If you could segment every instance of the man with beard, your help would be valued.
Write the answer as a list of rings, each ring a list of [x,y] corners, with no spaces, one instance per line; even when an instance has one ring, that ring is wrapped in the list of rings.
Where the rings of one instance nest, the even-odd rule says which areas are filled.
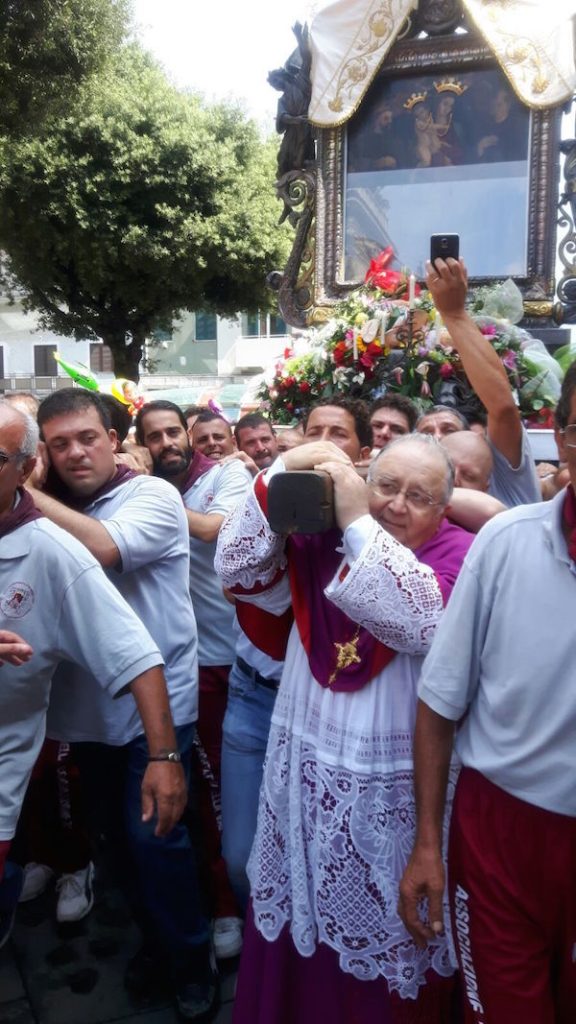
[[[248,413],[240,418],[234,428],[234,435],[239,452],[243,452],[250,457],[258,470],[266,469],[271,465],[278,453],[278,448],[276,435],[269,420],[260,413]]]
[[[249,492],[251,477],[244,465],[236,458],[221,465],[190,447],[185,417],[178,406],[168,401],[149,402],[139,411],[136,422],[136,441],[148,449],[152,457],[154,475],[169,481],[179,490],[186,509],[190,538],[190,592],[198,625],[199,647],[199,709],[198,728],[203,777],[207,775],[219,799],[221,774],[222,724],[226,708],[230,668],[234,660],[236,639],[234,607],[224,596],[221,583],[214,570],[214,559],[217,537],[224,518]],[[221,958],[238,955],[241,947],[241,931],[237,905],[231,890],[221,851],[216,819],[210,808],[210,792],[203,792],[201,806],[209,848],[208,852],[215,920],[214,941],[217,956]]]

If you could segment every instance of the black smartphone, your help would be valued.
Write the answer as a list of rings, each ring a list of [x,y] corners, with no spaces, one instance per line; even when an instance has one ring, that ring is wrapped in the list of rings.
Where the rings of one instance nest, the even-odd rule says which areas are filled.
[[[430,237],[430,259],[433,265],[435,260],[438,258],[445,260],[450,257],[458,260],[459,256],[459,234],[445,234],[435,234]]]

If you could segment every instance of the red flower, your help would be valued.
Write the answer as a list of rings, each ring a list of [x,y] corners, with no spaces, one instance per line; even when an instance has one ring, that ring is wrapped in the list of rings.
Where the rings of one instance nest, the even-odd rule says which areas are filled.
[[[440,375],[443,379],[447,379],[453,376],[454,370],[451,364],[447,362],[445,362],[440,365],[439,371]]]
[[[299,389],[302,393],[306,393],[310,391],[312,389],[311,388],[310,384],[306,381],[302,381],[299,385]]]
[[[394,258],[393,248],[389,245],[386,249],[379,253],[377,257],[371,260],[368,270],[365,277],[365,284],[377,283],[373,279],[383,273]]]
[[[345,362],[346,356],[349,351],[348,347],[344,341],[339,341],[335,346],[333,352],[333,357],[334,361],[338,366]]]

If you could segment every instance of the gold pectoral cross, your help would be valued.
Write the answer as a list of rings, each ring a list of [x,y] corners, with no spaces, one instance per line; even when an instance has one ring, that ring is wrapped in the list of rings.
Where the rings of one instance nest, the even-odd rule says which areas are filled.
[[[358,652],[358,648],[360,628],[359,625],[355,634],[351,640],[343,643],[334,642],[334,646],[336,653],[336,667],[328,681],[329,686],[333,684],[338,673],[349,666],[361,662],[361,658]]]

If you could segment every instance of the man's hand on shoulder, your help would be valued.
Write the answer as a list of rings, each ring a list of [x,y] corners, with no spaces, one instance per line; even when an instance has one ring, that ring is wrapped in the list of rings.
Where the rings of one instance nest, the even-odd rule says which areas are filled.
[[[249,472],[254,477],[259,473],[259,468],[250,456],[243,451],[236,451],[220,460],[220,465],[226,465],[232,462],[240,462],[245,465]]]

